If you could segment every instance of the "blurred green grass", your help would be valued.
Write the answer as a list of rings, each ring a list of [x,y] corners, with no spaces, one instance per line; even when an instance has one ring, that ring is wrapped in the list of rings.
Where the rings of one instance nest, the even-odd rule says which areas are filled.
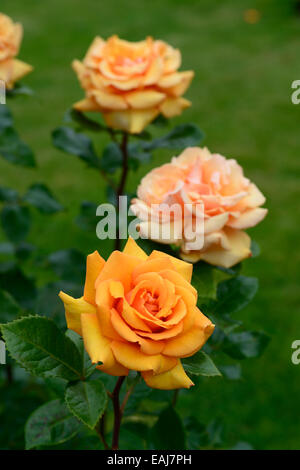
[[[230,442],[248,441],[257,449],[300,449],[299,411],[300,366],[291,365],[291,343],[300,337],[299,280],[299,183],[300,167],[298,126],[300,107],[291,104],[291,82],[300,77],[300,19],[292,10],[292,1],[266,0],[229,0],[222,2],[215,0],[151,0],[106,1],[51,0],[1,0],[1,11],[23,23],[25,33],[20,58],[34,65],[36,70],[24,81],[36,91],[34,98],[18,98],[11,103],[18,128],[22,136],[35,150],[39,166],[38,170],[25,170],[0,161],[0,183],[23,190],[33,181],[46,181],[68,210],[64,213],[46,220],[39,218],[31,235],[45,251],[75,247],[87,252],[96,249],[107,252],[110,243],[99,242],[94,234],[85,234],[73,225],[81,200],[91,200],[100,204],[105,198],[105,185],[101,177],[70,156],[51,147],[50,131],[61,123],[65,110],[83,96],[70,65],[73,58],[81,58],[96,34],[106,37],[115,33],[126,39],[137,40],[149,35],[166,40],[183,51],[183,69],[195,69],[196,76],[187,95],[194,104],[175,123],[194,121],[206,132],[205,144],[212,150],[237,159],[243,166],[248,177],[254,180],[267,197],[268,216],[264,222],[249,232],[262,248],[261,256],[246,263],[246,274],[259,276],[260,289],[255,301],[241,314],[247,325],[255,329],[263,329],[272,336],[272,342],[261,359],[243,363],[243,381],[230,383],[218,378],[205,381],[195,392],[183,394],[178,407],[186,414],[193,413],[205,422],[216,416],[223,417]],[[130,176],[127,187],[133,191],[141,178],[150,168],[168,161],[172,153],[165,151],[157,154],[153,162]],[[256,8],[262,13],[258,24],[246,24],[243,15],[248,8]],[[104,138],[100,136],[97,142],[98,149],[104,144]]]

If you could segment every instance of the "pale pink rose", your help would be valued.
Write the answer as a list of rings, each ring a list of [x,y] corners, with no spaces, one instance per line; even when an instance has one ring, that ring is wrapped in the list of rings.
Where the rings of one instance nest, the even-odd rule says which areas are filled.
[[[223,155],[210,153],[208,149],[195,147],[186,149],[180,156],[172,158],[171,162],[153,170],[143,178],[137,192],[138,198],[132,201],[131,209],[140,220],[139,229],[143,237],[150,238],[162,243],[173,244],[180,246],[180,255],[182,259],[192,262],[203,260],[214,265],[230,267],[246,258],[251,256],[250,244],[252,239],[242,230],[255,226],[267,215],[267,209],[259,207],[265,203],[265,198],[256,185],[244,176],[242,167],[233,159],[226,159]],[[204,224],[200,227],[203,235],[197,249],[191,247],[191,240],[186,238],[187,228],[196,229],[195,221],[196,209],[200,205],[203,209]],[[163,229],[166,225],[171,224],[170,236],[166,239]],[[178,209],[189,208],[169,213],[169,208],[172,204],[177,204]]]

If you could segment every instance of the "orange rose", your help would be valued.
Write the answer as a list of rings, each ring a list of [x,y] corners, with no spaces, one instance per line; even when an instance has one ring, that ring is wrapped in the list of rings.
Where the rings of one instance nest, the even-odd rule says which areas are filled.
[[[153,228],[157,228],[156,233],[161,234],[163,225],[167,223],[172,225],[171,238],[167,239],[158,236],[155,240],[164,243],[175,243],[181,247],[181,258],[190,262],[195,262],[203,260],[214,265],[230,267],[251,255],[250,246],[251,241],[249,237],[243,230],[254,226],[266,216],[267,209],[258,207],[265,203],[265,198],[256,186],[244,177],[242,169],[235,160],[226,158],[218,154],[212,154],[205,148],[188,148],[177,158],[173,158],[171,162],[155,169],[143,178],[137,192],[139,198],[132,201],[131,209],[141,220],[139,227],[141,234],[150,239]],[[191,249],[189,240],[185,239],[185,232],[189,228],[195,227],[195,221],[194,208],[197,203],[203,204],[204,214],[204,243],[201,249]],[[188,218],[182,209],[177,217],[165,209],[175,203],[180,205],[189,204],[192,209]]]
[[[151,387],[161,389],[189,388],[193,383],[186,374],[180,362],[180,358],[191,356],[202,347],[214,330],[214,326],[208,318],[203,315],[197,307],[197,291],[191,286],[192,265],[172,257],[162,252],[154,251],[148,257],[130,237],[123,252],[114,251],[106,262],[96,251],[87,258],[86,280],[83,297],[75,299],[61,291],[60,296],[65,305],[67,326],[83,337],[85,347],[93,363],[102,362],[97,368],[113,376],[127,375],[130,370],[140,371],[146,383]]]
[[[82,63],[76,59],[73,63],[73,67],[77,74],[82,87],[86,93],[86,98],[73,106],[79,111],[101,111],[108,126],[132,133],[139,133],[160,113],[169,118],[181,114],[182,110],[190,106],[190,102],[182,97],[189,85],[194,75],[193,71],[178,72],[181,62],[181,52],[160,40],[154,40],[150,37],[140,42],[129,42],[120,39],[116,36],[112,36],[106,41],[96,36]]]
[[[0,14],[0,79],[5,82],[8,89],[13,88],[15,82],[21,79],[21,78],[32,70],[31,66],[15,58],[19,51],[23,32],[21,23],[15,23],[7,16],[1,13]]]

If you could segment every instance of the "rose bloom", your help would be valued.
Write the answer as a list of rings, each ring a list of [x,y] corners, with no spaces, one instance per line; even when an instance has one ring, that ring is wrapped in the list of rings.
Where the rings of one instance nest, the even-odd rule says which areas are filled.
[[[73,330],[83,337],[85,347],[93,363],[103,363],[96,368],[113,376],[125,376],[131,370],[140,371],[146,383],[151,387],[161,389],[189,388],[193,383],[186,374],[182,366],[180,359],[194,354],[202,347],[214,330],[214,325],[197,307],[197,292],[191,284],[192,265],[161,252],[153,251],[149,257],[130,237],[123,252],[114,251],[106,262],[96,251],[88,256],[85,287],[83,297],[76,299],[62,292],[58,294],[64,303],[68,328]]]
[[[74,60],[73,67],[77,74],[82,87],[86,93],[85,99],[75,104],[75,109],[82,111],[100,111],[109,127],[126,131],[132,133],[139,133],[160,113],[169,118],[181,114],[182,110],[190,106],[190,102],[182,97],[188,87],[194,75],[193,71],[178,72],[181,62],[181,52],[160,40],[155,40],[150,37],[140,42],[130,42],[120,39],[116,36],[112,36],[106,41],[99,37],[95,38],[82,62]]]
[[[251,239],[243,230],[254,226],[266,216],[267,209],[259,207],[265,202],[265,198],[256,186],[244,176],[241,166],[233,159],[227,159],[222,155],[210,153],[208,148],[186,148],[178,158],[174,157],[169,164],[156,168],[143,178],[137,192],[138,199],[133,199],[131,209],[141,221],[138,227],[143,237],[150,238],[156,235],[155,240],[162,243],[173,243],[181,247],[180,255],[182,259],[194,263],[202,259],[211,264],[228,268],[251,256]],[[195,249],[191,247],[191,241],[184,235],[197,230],[195,222],[196,204],[201,205],[204,221],[200,227],[203,235],[202,244]],[[167,210],[173,204],[178,204],[182,209],[177,215]],[[163,225],[170,225],[169,238],[164,238]]]
[[[4,81],[8,89],[13,88],[15,83],[32,70],[31,66],[15,58],[19,51],[23,33],[22,26],[20,23],[15,23],[7,16],[1,13],[0,14],[0,80]]]

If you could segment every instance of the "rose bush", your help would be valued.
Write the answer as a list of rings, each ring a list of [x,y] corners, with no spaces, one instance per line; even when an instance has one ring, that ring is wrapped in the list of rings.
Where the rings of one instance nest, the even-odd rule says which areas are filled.
[[[97,251],[87,257],[87,267],[86,280],[83,298],[75,299],[61,291],[60,296],[64,303],[68,327],[82,336],[87,351],[93,363],[103,363],[97,368],[111,375],[118,376],[127,375],[130,370],[140,371],[146,383],[151,387],[161,389],[189,388],[193,383],[186,374],[180,362],[180,358],[189,357],[201,348],[214,330],[214,325],[197,307],[197,290],[191,285],[192,265],[158,251],[153,251],[149,257],[144,252],[133,240],[129,239],[123,252],[114,251],[106,262]]]
[[[149,36],[145,41],[131,42],[119,39],[116,35],[105,41],[101,37],[96,37],[82,62],[77,60],[73,61],[73,67],[77,74],[82,87],[86,93],[86,98],[74,105],[75,109],[82,111],[101,111],[107,124],[112,128],[124,130],[131,133],[139,133],[160,113],[169,118],[181,114],[182,110],[190,106],[190,102],[182,97],[189,85],[194,75],[193,71],[178,72],[181,62],[181,52],[160,40],[155,40]]]
[[[7,16],[1,13],[0,14],[0,80],[2,80],[6,83],[6,87],[9,89],[13,88],[15,83],[32,70],[31,66],[15,58],[19,51],[23,33],[22,25],[19,23],[15,23]]]
[[[254,226],[266,216],[267,209],[259,207],[265,202],[265,198],[254,183],[245,178],[241,166],[233,159],[227,159],[222,155],[210,153],[208,149],[204,148],[193,147],[186,149],[178,158],[174,157],[171,162],[153,170],[143,178],[137,192],[138,198],[132,201],[131,209],[141,220],[139,227],[142,235],[147,238],[151,238],[152,233],[163,233],[162,228],[163,224],[172,224],[171,239],[159,238],[155,240],[164,243],[175,243],[181,247],[180,255],[182,259],[191,262],[203,260],[214,265],[230,267],[251,255],[250,245],[252,240],[243,230]],[[203,204],[204,214],[204,243],[201,249],[191,250],[189,241],[184,234],[189,225],[195,227],[195,208],[197,203]],[[191,209],[187,217],[181,210],[178,214],[168,212],[168,207],[177,203],[182,207],[187,203]]]

